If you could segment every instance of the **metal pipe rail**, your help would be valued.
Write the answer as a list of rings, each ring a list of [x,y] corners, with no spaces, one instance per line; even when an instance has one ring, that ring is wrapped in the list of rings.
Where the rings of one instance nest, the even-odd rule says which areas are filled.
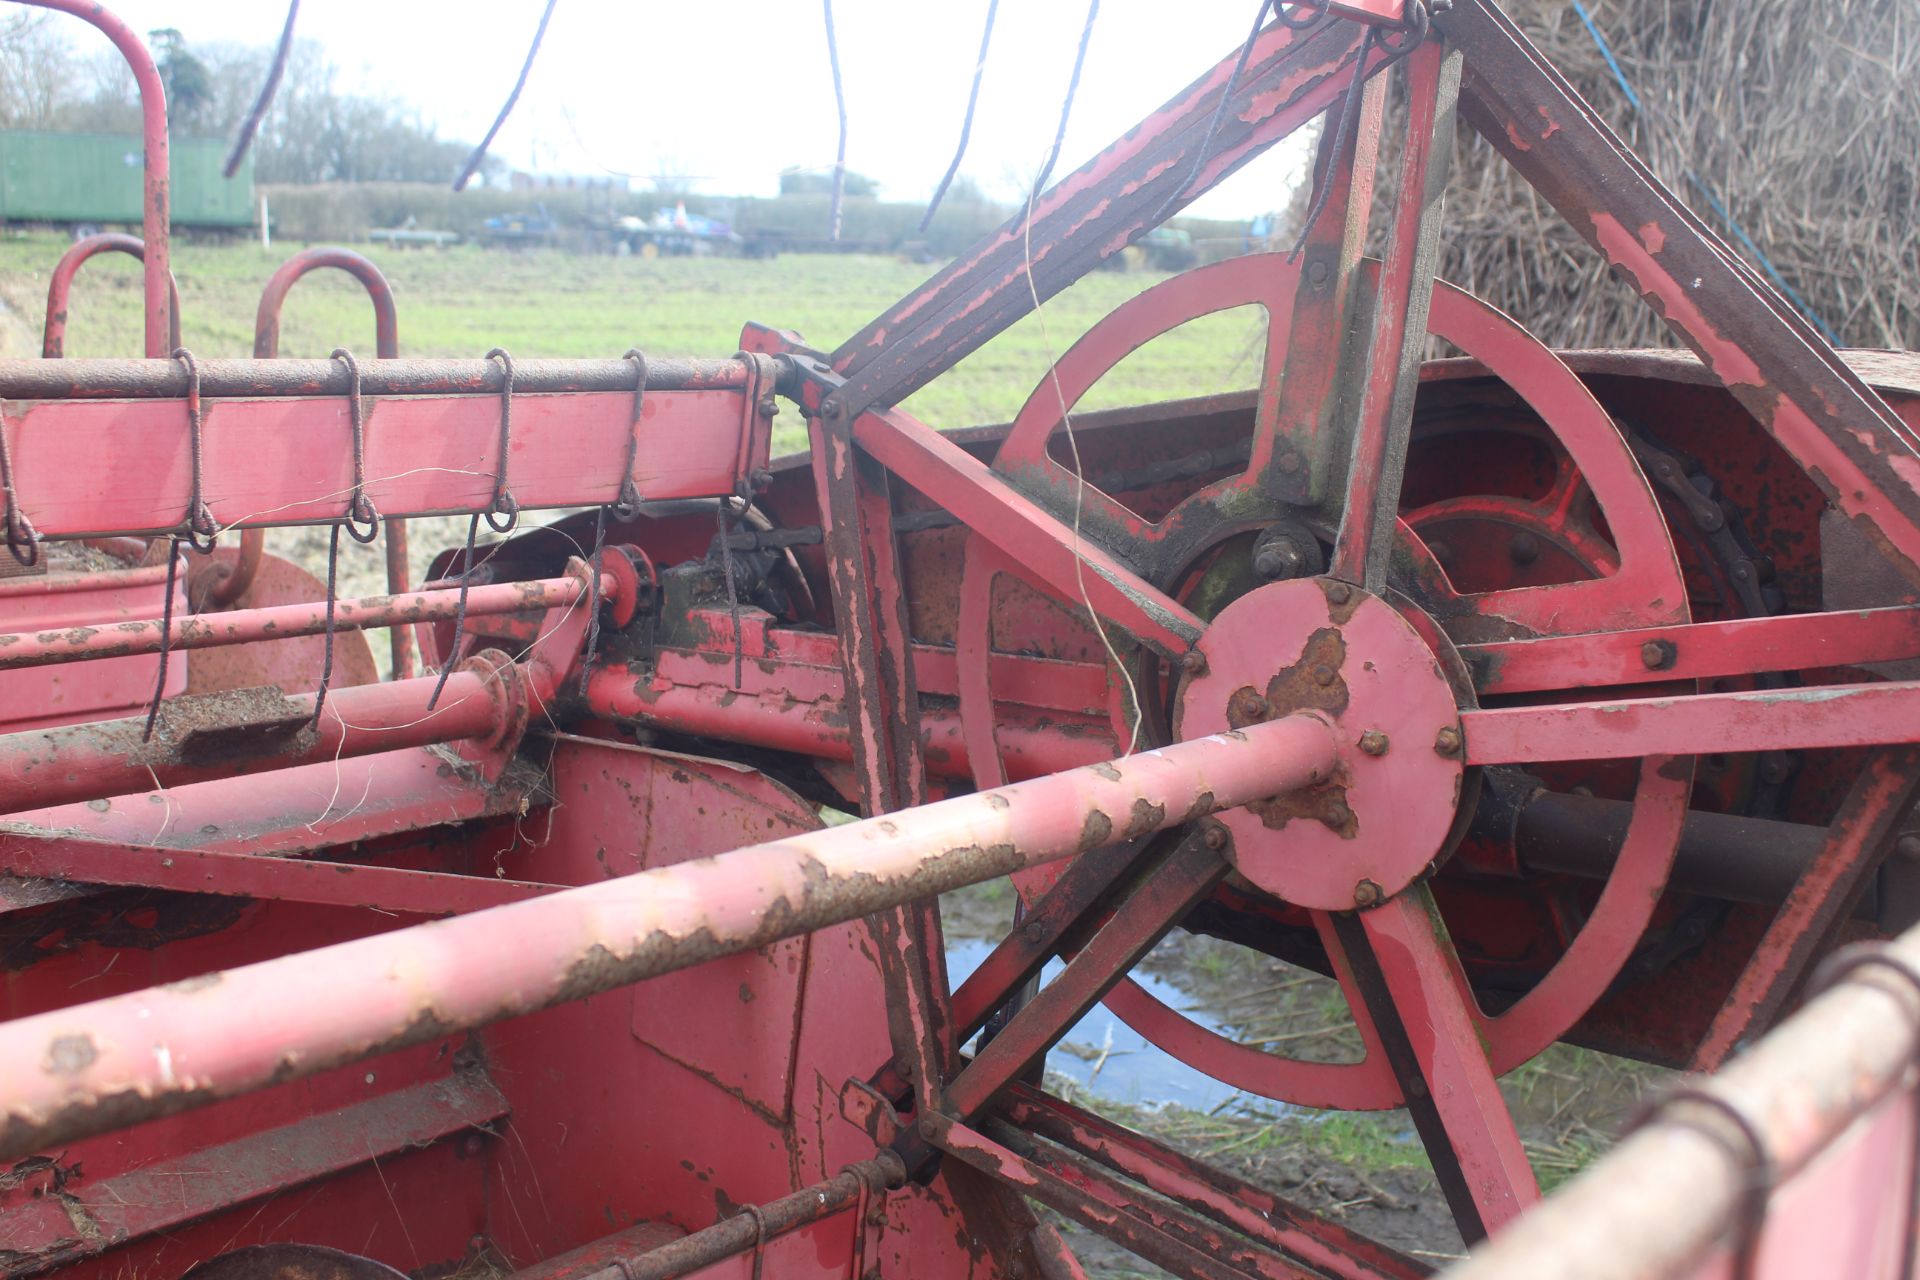
[[[0,400],[176,398],[187,394],[189,377],[179,361],[100,358],[60,361],[0,359]],[[250,359],[210,358],[198,362],[203,397],[346,396],[351,389],[351,376],[341,362],[328,359]],[[359,370],[363,396],[500,394],[505,385],[501,364],[486,359],[398,359],[367,362]],[[513,362],[515,395],[579,391],[632,392],[635,382],[635,361],[623,359],[526,359]],[[647,357],[647,390],[697,390],[740,389],[748,385],[748,363],[737,359]]]
[[[1330,775],[1339,754],[1332,727],[1316,715],[1300,713],[1228,733],[863,821],[656,869],[478,913],[299,953],[210,976],[19,1019],[0,1027],[0,1158],[9,1159],[58,1143],[186,1109],[740,952],[1315,783]]]
[[[310,726],[316,695],[285,696],[270,688],[174,699],[164,704],[152,741],[143,740],[144,718],[131,718],[0,735],[0,814],[147,791],[154,789],[434,744],[495,737],[515,715],[522,692],[505,687],[500,672],[512,664],[473,662],[450,675],[434,709],[428,710],[437,676],[332,690],[319,723]]]
[[[1714,1102],[1674,1101],[1586,1173],[1500,1234],[1446,1276],[1453,1280],[1621,1280],[1724,1274],[1707,1268],[1724,1233],[1740,1234],[1760,1155],[1772,1186],[1782,1186],[1908,1079],[1920,1044],[1920,986],[1896,972],[1920,973],[1920,929],[1913,929],[1883,948],[1887,964],[1865,964],[1793,1015],[1696,1091]],[[1823,1217],[1805,1224],[1807,1234],[1831,1243],[1835,1222]],[[1731,1116],[1740,1116],[1762,1149],[1754,1153]],[[1841,1192],[1856,1213],[1859,1183],[1849,1183]],[[1913,1151],[1909,1118],[1895,1150]],[[1912,1204],[1912,1172],[1907,1173],[1904,1195]],[[1888,1201],[1888,1212],[1904,1214],[1896,1199]],[[1876,1189],[1893,1195],[1893,1187],[1882,1181]]]
[[[170,153],[165,90],[158,70],[144,43],[130,27],[95,0],[19,0],[27,5],[64,12],[89,22],[109,38],[128,63],[140,96],[143,131],[143,236],[144,350],[149,358],[164,358],[172,348],[166,344],[178,333],[170,289]]]
[[[159,652],[164,621],[154,619],[0,636],[0,671]],[[168,644],[171,650],[193,650],[323,634],[328,626],[325,602],[308,602],[173,618]],[[460,591],[439,588],[406,594],[344,599],[336,602],[332,627],[337,631],[367,630],[454,619],[459,609]],[[470,617],[569,607],[582,601],[589,587],[576,576],[475,586],[468,589],[465,612]],[[610,574],[599,581],[602,599],[614,599],[620,586]]]

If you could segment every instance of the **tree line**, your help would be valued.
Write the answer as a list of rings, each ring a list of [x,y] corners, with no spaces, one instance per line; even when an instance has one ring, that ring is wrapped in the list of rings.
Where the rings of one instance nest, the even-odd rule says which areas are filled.
[[[417,111],[393,98],[344,91],[338,71],[317,42],[297,40],[274,102],[257,133],[252,149],[257,182],[293,184],[344,182],[449,182],[471,149],[470,143],[443,138]],[[140,131],[138,96],[130,70],[111,48],[81,49],[72,38],[71,24],[46,13],[27,12],[0,18],[0,129],[132,133]],[[168,28],[147,34],[167,94],[171,129],[176,137],[231,137],[253,103],[273,55],[270,49],[219,43],[191,44],[180,31]]]

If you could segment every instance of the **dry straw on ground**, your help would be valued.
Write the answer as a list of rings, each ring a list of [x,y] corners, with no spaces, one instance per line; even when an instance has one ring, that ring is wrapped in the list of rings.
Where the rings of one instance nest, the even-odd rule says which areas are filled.
[[[1754,251],[1740,247],[1727,214],[1846,346],[1920,348],[1920,2],[1896,0],[1584,0],[1641,106],[1634,109],[1571,0],[1505,0],[1507,9],[1596,109],[1700,216],[1758,267]],[[1479,139],[1464,128],[1446,208],[1446,276],[1508,310],[1557,347],[1668,343],[1660,323],[1627,289],[1609,279],[1597,256]]]

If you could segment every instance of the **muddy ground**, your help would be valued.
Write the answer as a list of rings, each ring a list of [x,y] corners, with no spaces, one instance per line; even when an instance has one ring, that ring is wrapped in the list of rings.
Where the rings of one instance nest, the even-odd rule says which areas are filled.
[[[1377,1113],[1317,1112],[1240,1094],[1204,1107],[1142,1095],[1157,1085],[1170,1098],[1186,1092],[1189,1071],[1149,1045],[1118,1049],[1110,1017],[1097,1010],[1066,1036],[1048,1059],[1048,1089],[1438,1267],[1463,1255],[1463,1246],[1405,1110]],[[1333,981],[1226,942],[1175,930],[1139,967],[1161,998],[1232,1038],[1288,1056],[1335,1062],[1357,1058],[1360,1044],[1339,989]],[[1645,1091],[1664,1077],[1658,1070],[1569,1046],[1558,1046],[1501,1081],[1542,1186],[1554,1187],[1603,1151]],[[1013,889],[1005,880],[947,895],[942,903],[951,956],[998,940],[1011,924]],[[1093,1275],[1118,1278],[1163,1276],[1167,1273],[1071,1224],[1061,1225]],[[1123,1087],[1108,1078],[1122,1052],[1142,1057]]]

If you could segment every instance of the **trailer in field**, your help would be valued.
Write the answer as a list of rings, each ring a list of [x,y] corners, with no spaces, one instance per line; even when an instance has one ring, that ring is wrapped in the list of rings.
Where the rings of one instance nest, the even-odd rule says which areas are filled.
[[[48,223],[93,228],[108,225],[138,226],[142,220],[142,141],[137,134],[68,133],[0,130],[0,220],[9,223]],[[254,224],[253,160],[248,156],[231,180],[220,174],[227,144],[221,139],[173,139],[170,164],[172,225],[185,228],[243,229]]]

